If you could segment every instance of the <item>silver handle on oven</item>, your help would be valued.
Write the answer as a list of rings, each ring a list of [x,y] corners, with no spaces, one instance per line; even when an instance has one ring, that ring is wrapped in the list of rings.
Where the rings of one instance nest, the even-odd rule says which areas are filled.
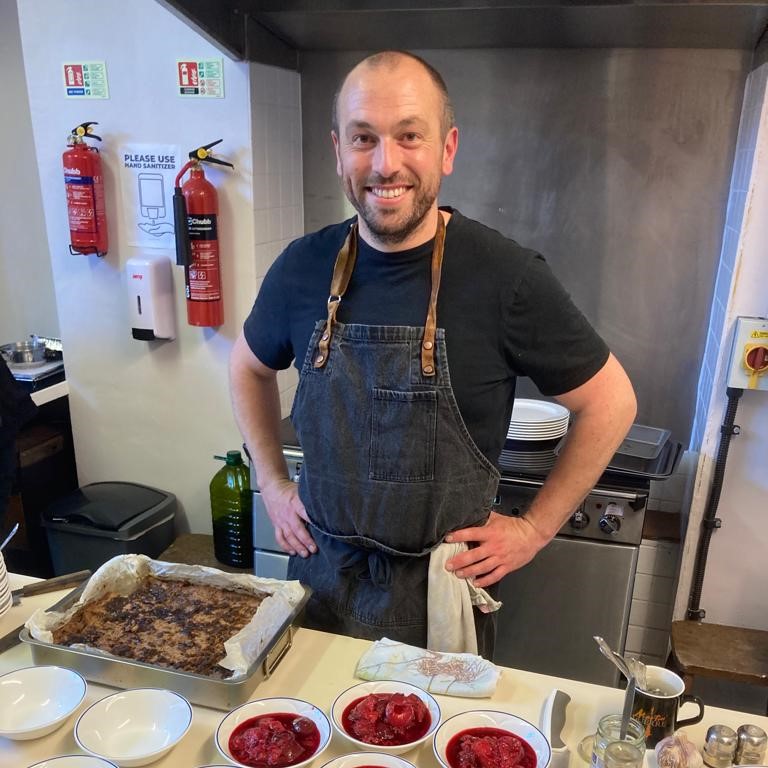
[[[285,447],[283,447],[282,452],[285,458],[290,459],[301,461],[303,460],[303,451],[300,449],[296,449]]]
[[[597,488],[593,488],[589,495],[625,500],[635,502],[645,497],[645,494],[641,494],[625,491]],[[523,478],[515,478],[512,482],[506,481],[502,481],[499,487],[506,486],[508,487],[521,486],[533,488],[541,488],[543,481]]]

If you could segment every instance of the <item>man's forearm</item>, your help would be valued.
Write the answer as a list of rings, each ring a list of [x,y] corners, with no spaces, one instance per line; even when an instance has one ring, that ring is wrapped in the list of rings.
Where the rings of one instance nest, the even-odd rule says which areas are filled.
[[[525,516],[546,540],[551,539],[592,489],[628,431],[635,417],[636,403],[632,389],[620,366],[612,361],[606,386],[613,390],[608,397],[592,398],[589,403],[577,412],[557,461]]]

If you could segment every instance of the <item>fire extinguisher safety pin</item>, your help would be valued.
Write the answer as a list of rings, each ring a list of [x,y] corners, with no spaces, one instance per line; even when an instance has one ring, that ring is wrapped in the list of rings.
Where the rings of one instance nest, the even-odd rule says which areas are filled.
[[[188,157],[194,162],[205,162],[230,167],[234,169],[234,165],[226,161],[220,160],[214,157],[210,151],[211,147],[215,146],[224,140],[220,139],[199,147],[189,152]]]
[[[207,151],[213,147],[221,143],[224,139],[219,139],[204,145],[203,145],[191,151],[190,151],[188,155],[190,159],[205,159],[209,153]]]
[[[85,137],[96,139],[102,142],[102,138],[94,133],[91,126],[98,125],[98,122],[90,121],[81,124],[72,129],[71,134],[72,137],[82,138]]]

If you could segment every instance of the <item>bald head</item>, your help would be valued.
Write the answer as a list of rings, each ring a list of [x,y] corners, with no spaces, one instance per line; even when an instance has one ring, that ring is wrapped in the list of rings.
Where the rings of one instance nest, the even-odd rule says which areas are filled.
[[[405,51],[384,51],[372,55],[358,63],[345,77],[335,92],[332,110],[332,128],[335,133],[339,134],[339,101],[348,83],[367,70],[376,70],[382,68],[392,72],[394,77],[399,69],[404,65],[415,64],[428,76],[437,93],[442,110],[440,116],[441,130],[443,139],[455,123],[454,113],[444,80],[437,70],[420,57]]]

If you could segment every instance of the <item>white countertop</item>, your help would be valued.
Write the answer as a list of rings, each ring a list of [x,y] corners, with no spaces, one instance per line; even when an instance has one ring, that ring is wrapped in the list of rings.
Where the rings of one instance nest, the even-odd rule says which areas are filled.
[[[504,709],[538,724],[541,705],[554,687],[558,687],[571,695],[562,739],[571,749],[570,768],[589,768],[578,756],[575,748],[581,738],[594,730],[601,715],[621,711],[622,690],[504,668],[495,695],[490,700],[437,696],[444,718],[468,709]],[[299,628],[295,636],[293,645],[271,677],[255,690],[252,697],[291,696],[309,700],[327,711],[338,693],[359,681],[354,676],[355,663],[370,644],[365,641]],[[213,763],[226,764],[217,751],[212,737],[225,712],[195,705],[193,726],[180,744],[162,759],[152,764],[157,768],[193,768]],[[0,768],[22,768],[54,756],[80,753],[73,736],[74,714],[60,729],[43,738],[25,742],[0,739]],[[703,722],[683,730],[701,748],[708,725],[719,723],[736,728],[743,723],[753,723],[768,731],[768,718],[706,706]],[[64,591],[25,598],[0,619],[0,636],[21,623],[37,608],[50,606],[70,591]],[[22,643],[0,655],[0,674],[33,664],[30,649]],[[429,741],[419,749],[403,756],[421,768],[438,768]],[[312,766],[318,768],[333,757],[349,752],[342,739],[335,734],[329,747]],[[80,710],[114,691],[106,686],[89,683],[86,699]],[[35,579],[11,574],[11,587],[16,588]],[[646,758],[647,768],[657,768],[653,752],[649,751]],[[685,705],[681,711],[683,717],[693,713],[693,705]]]

